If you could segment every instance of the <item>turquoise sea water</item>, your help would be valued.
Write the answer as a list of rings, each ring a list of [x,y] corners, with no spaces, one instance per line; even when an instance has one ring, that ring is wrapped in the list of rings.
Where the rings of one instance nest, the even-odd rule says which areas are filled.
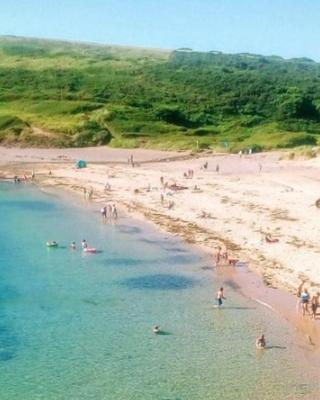
[[[174,400],[231,399],[246,400],[318,398],[317,371],[306,362],[300,349],[295,346],[291,327],[273,312],[243,297],[230,287],[225,288],[228,299],[223,310],[212,308],[214,294],[220,283],[209,268],[207,262],[178,241],[133,222],[114,225],[102,224],[98,214],[91,210],[76,206],[71,199],[66,200],[43,193],[32,187],[0,182],[0,400],[70,399],[147,400],[151,399]],[[79,242],[84,238],[101,252],[94,255],[83,255],[80,250],[70,251],[67,245],[73,240]],[[255,349],[254,339],[262,330],[266,333],[271,348],[259,352]],[[45,241],[54,238],[61,245],[56,249],[46,249]],[[154,335],[150,329],[157,322],[164,331],[162,335]]]

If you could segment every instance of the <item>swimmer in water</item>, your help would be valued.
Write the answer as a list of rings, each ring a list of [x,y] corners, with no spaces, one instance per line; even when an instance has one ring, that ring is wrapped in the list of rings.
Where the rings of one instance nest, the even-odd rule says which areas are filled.
[[[158,325],[154,325],[152,329],[154,331],[152,332],[156,334],[160,332],[160,327]]]
[[[72,243],[71,241],[70,248],[70,249],[75,250],[76,248],[76,244],[74,240]]]
[[[265,348],[266,344],[265,338],[263,333],[262,335],[257,338],[256,341],[256,347],[259,349]]]

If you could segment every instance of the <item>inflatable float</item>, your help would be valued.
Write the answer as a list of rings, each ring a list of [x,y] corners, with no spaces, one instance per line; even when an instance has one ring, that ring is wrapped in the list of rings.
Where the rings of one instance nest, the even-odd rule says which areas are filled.
[[[47,241],[46,244],[47,247],[58,247],[58,243],[55,241]]]
[[[278,243],[279,241],[279,239],[273,238],[269,235],[266,235],[265,238],[266,242],[269,243]]]
[[[84,252],[89,253],[95,253],[97,252],[96,248],[87,247],[83,249]]]

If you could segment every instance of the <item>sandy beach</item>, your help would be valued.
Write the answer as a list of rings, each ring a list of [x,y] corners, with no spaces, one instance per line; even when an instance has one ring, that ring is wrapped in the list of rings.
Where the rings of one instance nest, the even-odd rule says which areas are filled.
[[[46,188],[58,187],[78,193],[80,201],[90,201],[84,199],[84,188],[93,190],[92,203],[97,202],[97,210],[106,203],[115,203],[120,211],[120,216],[129,215],[146,219],[166,231],[179,236],[188,243],[199,246],[211,254],[213,266],[218,246],[228,250],[229,259],[238,260],[260,276],[268,288],[282,288],[293,295],[302,282],[313,292],[320,289],[320,267],[318,261],[320,250],[320,233],[317,222],[320,211],[314,204],[320,196],[319,183],[320,159],[287,161],[283,153],[274,152],[248,155],[216,155],[192,156],[185,153],[176,153],[142,150],[120,150],[104,148],[74,149],[28,149],[0,148],[0,176],[8,178],[26,175],[30,177],[32,170],[36,171],[34,182]],[[75,168],[74,161],[80,158],[87,160],[89,165],[83,169]],[[127,161],[133,155],[134,167]],[[266,241],[267,234],[275,242],[271,243]],[[188,170],[193,170],[193,178],[188,177]],[[105,190],[106,183],[110,186],[110,190]],[[269,298],[271,303],[274,295]]]
[[[269,153],[246,156],[230,155],[211,155],[195,158],[185,154],[144,150],[132,150],[100,148],[78,149],[28,149],[0,148],[0,175],[11,178],[14,174],[30,176],[32,168],[36,174],[36,181],[46,186],[58,186],[77,191],[83,196],[83,188],[93,187],[93,200],[100,203],[114,202],[129,212],[142,215],[169,232],[179,235],[188,242],[203,246],[214,253],[218,246],[227,246],[229,257],[245,262],[260,273],[268,285],[284,287],[293,293],[303,280],[310,286],[320,288],[320,267],[318,261],[320,250],[320,232],[317,225],[320,210],[316,208],[315,201],[320,197],[319,182],[320,163],[318,159],[295,161],[285,161],[281,153]],[[88,167],[80,170],[75,168],[74,160],[79,158],[88,160]],[[184,177],[184,173],[191,168],[195,172],[192,179]],[[265,238],[267,234],[278,242],[268,244]],[[128,164],[127,159],[132,155],[135,163],[134,167]],[[160,181],[168,182],[168,188],[164,190]],[[112,189],[106,192],[104,188],[107,182]],[[205,162],[209,163],[207,169],[202,168]],[[177,184],[177,191],[171,184]]]

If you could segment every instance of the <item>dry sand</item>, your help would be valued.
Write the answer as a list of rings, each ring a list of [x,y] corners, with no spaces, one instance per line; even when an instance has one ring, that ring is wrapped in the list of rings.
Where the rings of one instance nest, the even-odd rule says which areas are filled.
[[[135,217],[143,217],[165,230],[181,237],[188,243],[200,246],[214,256],[219,246],[228,248],[229,257],[245,263],[250,268],[222,268],[222,280],[236,285],[253,299],[259,299],[280,312],[302,332],[311,348],[320,342],[319,334],[311,320],[298,318],[295,312],[296,299],[292,296],[283,296],[273,289],[280,287],[293,294],[302,282],[313,291],[320,289],[320,267],[318,262],[320,251],[320,232],[318,225],[320,210],[314,204],[320,196],[320,159],[289,161],[281,160],[283,154],[274,152],[240,157],[236,155],[209,155],[195,158],[186,153],[98,148],[76,149],[10,149],[0,147],[0,176],[11,178],[15,175],[30,177],[33,168],[36,175],[35,182],[44,187],[60,187],[80,194],[79,201],[84,202],[84,189],[94,188],[92,202],[98,202],[97,209],[108,202],[116,203],[120,209],[120,215],[130,214]],[[179,191],[164,189],[160,181],[161,176],[170,185],[175,183],[186,188]],[[82,158],[88,161],[88,167],[80,170],[75,168],[74,159]],[[267,243],[265,239],[266,233],[277,239],[278,243]],[[184,174],[189,168],[195,171],[192,179],[185,178]],[[131,154],[137,166],[132,167],[127,162]],[[256,277],[250,271],[256,271],[267,287]],[[104,187],[108,181],[112,190],[105,192]],[[204,162],[208,162],[208,169],[203,168]],[[169,202],[174,202],[173,208],[169,209]],[[164,199],[161,203],[161,193]]]

